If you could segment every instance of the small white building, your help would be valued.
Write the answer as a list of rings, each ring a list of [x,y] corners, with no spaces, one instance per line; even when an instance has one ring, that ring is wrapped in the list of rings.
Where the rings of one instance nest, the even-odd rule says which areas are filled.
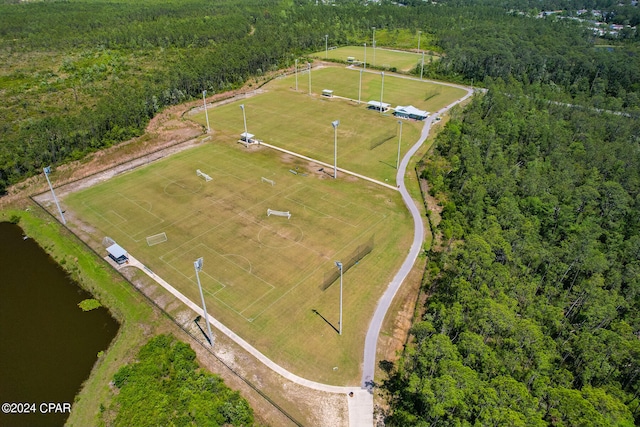
[[[397,106],[395,109],[394,116],[402,118],[405,118],[417,120],[423,120],[427,118],[430,112],[423,110],[419,109],[410,105],[408,106]]]
[[[250,133],[244,132],[241,135],[240,142],[248,143],[252,143],[255,141],[253,140],[255,135]]]
[[[368,105],[368,109],[384,112],[388,111],[390,108],[390,104],[381,102],[379,101],[369,101],[367,105]]]

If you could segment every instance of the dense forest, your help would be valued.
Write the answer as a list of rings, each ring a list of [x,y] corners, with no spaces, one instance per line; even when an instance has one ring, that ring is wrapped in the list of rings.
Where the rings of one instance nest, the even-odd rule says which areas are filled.
[[[476,425],[633,426],[640,418],[640,220],[640,121],[628,117],[572,108],[522,93],[522,83],[491,82],[486,96],[478,97],[446,127],[437,140],[435,152],[426,160],[424,176],[443,209],[437,231],[442,245],[431,250],[426,286],[427,303],[412,329],[414,339],[400,364],[390,370],[385,386],[393,403],[388,425]]]
[[[598,40],[578,22],[538,19],[512,12],[515,6],[527,11],[531,6],[525,1],[513,0],[509,10],[495,1],[446,0],[435,4],[420,2],[407,8],[387,1],[376,4],[347,0],[328,3],[305,0],[224,0],[213,2],[202,0],[145,1],[141,2],[93,0],[19,2],[0,0],[0,91],[5,102],[0,107],[0,194],[12,184],[41,171],[43,166],[60,164],[141,134],[149,119],[165,107],[201,96],[203,89],[211,94],[239,87],[252,77],[293,65],[294,59],[323,47],[325,33],[333,45],[361,44],[370,40],[372,26],[378,29],[379,43],[393,45],[399,32],[423,33],[422,49],[443,53],[443,59],[425,65],[425,76],[483,85],[485,77],[512,77],[528,85],[536,85],[551,99],[637,113],[640,108],[640,60],[637,31],[628,39],[617,41],[615,49],[597,49]],[[400,46],[415,49],[418,43]]]
[[[151,340],[141,348],[135,362],[120,369],[114,376],[113,384],[117,390],[112,408],[103,408],[102,418],[107,425],[122,426],[185,426],[189,425],[206,426],[250,426],[254,424],[253,412],[247,401],[236,392],[229,389],[219,377],[200,369],[195,360],[196,355],[189,345],[179,341],[170,335],[159,335]]]
[[[423,178],[442,209],[435,233],[437,244],[430,250],[424,288],[427,297],[402,358],[396,364],[382,363],[389,376],[380,384],[389,401],[386,425],[407,426],[501,425],[516,426],[630,426],[640,424],[640,92],[640,34],[635,30],[615,39],[602,39],[576,20],[534,17],[538,10],[602,8],[606,22],[636,22],[640,6],[606,0],[462,0],[383,2],[376,4],[347,0],[333,2],[257,0],[85,1],[0,2],[0,116],[0,191],[51,164],[60,164],[140,134],[151,117],[165,107],[209,93],[230,90],[278,68],[292,66],[295,59],[324,47],[325,33],[333,46],[370,42],[372,26],[377,28],[378,44],[416,49],[406,36],[422,31],[422,49],[439,53],[442,59],[425,64],[424,76],[486,87],[464,110],[457,111],[437,139],[434,152],[424,159]],[[125,368],[115,380],[123,398],[133,368]]]

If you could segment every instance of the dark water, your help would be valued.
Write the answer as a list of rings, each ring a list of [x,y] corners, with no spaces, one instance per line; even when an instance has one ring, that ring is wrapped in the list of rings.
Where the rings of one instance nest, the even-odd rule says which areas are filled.
[[[67,403],[72,405],[82,383],[88,376],[99,352],[106,349],[117,332],[119,325],[104,308],[83,312],[76,304],[92,296],[84,291],[31,239],[23,240],[23,232],[19,227],[8,223],[0,223],[0,402],[3,406],[0,415],[0,426],[53,426],[62,425],[68,417],[68,409],[62,404]],[[28,404],[29,411],[36,410],[33,414],[6,414],[6,403]],[[49,403],[62,405],[49,407]]]

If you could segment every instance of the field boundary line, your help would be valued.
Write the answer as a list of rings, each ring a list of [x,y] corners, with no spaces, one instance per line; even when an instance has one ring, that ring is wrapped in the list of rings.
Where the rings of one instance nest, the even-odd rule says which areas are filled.
[[[334,167],[334,165],[320,161],[286,149],[273,145],[267,143],[261,142],[260,145],[265,146],[272,149],[286,153],[305,160],[320,164],[320,165],[332,168]],[[378,180],[371,178],[343,168],[337,167],[336,169],[339,171],[373,183],[386,187],[393,190],[398,191],[396,187]]]

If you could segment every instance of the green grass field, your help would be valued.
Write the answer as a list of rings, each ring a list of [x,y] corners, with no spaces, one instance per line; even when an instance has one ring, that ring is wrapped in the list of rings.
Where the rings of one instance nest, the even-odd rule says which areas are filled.
[[[380,67],[389,69],[394,68],[401,72],[409,72],[422,62],[422,54],[412,52],[379,48],[374,49],[368,44],[366,50],[366,58],[367,66]],[[348,46],[330,50],[327,52],[323,50],[310,55],[320,59],[326,58],[335,60],[346,61],[348,57],[353,57],[355,61],[364,62],[365,58],[365,50],[364,46]],[[438,56],[425,54],[424,58],[425,64],[438,59]]]
[[[365,333],[376,302],[401,262],[411,239],[411,221],[397,192],[372,183],[345,177],[335,180],[306,163],[266,148],[245,148],[240,144],[213,142],[172,156],[64,198],[64,205],[91,228],[94,241],[110,236],[157,274],[199,305],[199,296],[193,264],[198,257],[204,257],[204,267],[200,276],[210,313],[279,364],[306,378],[337,384],[357,384]],[[374,238],[374,250],[344,274],[344,333],[340,337],[333,328],[338,326],[339,282],[325,290],[321,289],[325,277],[336,270],[334,260],[347,260],[359,246]],[[148,247],[146,236],[166,232],[168,241]],[[292,213],[291,219],[266,215],[268,208]],[[195,175],[197,168],[214,178],[209,182]],[[276,182],[273,186],[262,181],[262,176]]]
[[[334,131],[331,125],[332,120],[340,120],[337,135],[338,166],[391,184],[395,183],[399,133],[398,119],[390,113],[381,114],[367,109],[366,104],[369,100],[380,100],[380,93],[383,88],[383,101],[393,105],[411,105],[429,111],[436,111],[464,95],[464,90],[400,77],[386,73],[382,89],[382,75],[378,72],[362,72],[361,104],[357,104],[360,82],[360,72],[339,67],[328,67],[311,71],[312,96],[308,96],[308,73],[298,72],[298,92],[295,91],[295,75],[274,80],[261,89],[265,92],[252,97],[209,109],[209,120],[216,141],[236,141],[244,130],[243,117],[239,104],[245,104],[248,131],[263,141],[330,164],[334,163]],[[423,123],[403,120],[401,155],[418,139]],[[319,95],[323,89],[333,89],[334,95],[357,100],[351,101],[335,97],[330,99]],[[205,115],[202,111],[189,117],[205,125]]]

